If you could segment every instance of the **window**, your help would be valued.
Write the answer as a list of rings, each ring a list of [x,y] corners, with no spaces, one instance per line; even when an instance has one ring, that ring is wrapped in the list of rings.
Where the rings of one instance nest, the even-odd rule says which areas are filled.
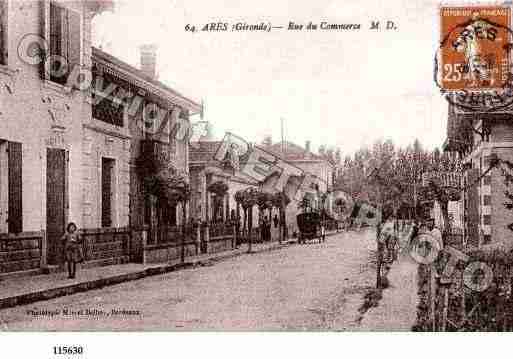
[[[123,127],[124,121],[124,105],[120,104],[117,105],[107,98],[102,98],[97,104],[93,104],[92,111],[93,118],[116,126]]]
[[[114,78],[108,74],[100,73],[97,68],[93,68],[93,85],[94,83],[92,94],[92,114],[93,118],[122,128],[124,124],[124,117],[126,105],[126,101],[122,101],[123,95],[127,90],[121,86],[119,82],[116,82]],[[118,89],[112,95],[107,96],[108,89],[113,87]],[[106,88],[105,92],[101,91],[96,91],[96,84],[100,84],[99,88]]]
[[[0,65],[7,65],[7,57],[8,53],[7,38],[7,0],[0,0]]]
[[[52,2],[50,6],[50,55],[58,55],[51,58],[50,65],[50,80],[57,83],[66,84],[69,75],[75,67],[80,65],[81,45],[81,17],[79,13],[60,6]],[[63,62],[57,60],[57,56],[62,56]]]
[[[22,147],[21,143],[2,141],[0,139],[0,233],[18,233],[22,232]]]

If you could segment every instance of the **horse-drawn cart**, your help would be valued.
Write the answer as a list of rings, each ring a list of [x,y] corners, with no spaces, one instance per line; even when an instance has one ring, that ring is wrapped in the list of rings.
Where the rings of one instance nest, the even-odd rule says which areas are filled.
[[[318,238],[320,242],[320,223],[321,219],[319,214],[315,212],[307,212],[296,215],[299,230],[298,241],[300,244],[304,243],[308,240],[312,240]]]

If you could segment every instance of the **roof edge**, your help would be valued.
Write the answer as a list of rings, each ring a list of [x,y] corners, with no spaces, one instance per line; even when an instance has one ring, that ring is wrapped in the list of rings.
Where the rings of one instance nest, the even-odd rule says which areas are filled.
[[[92,47],[92,61],[100,62],[123,75],[128,76],[142,84],[148,91],[169,100],[169,101],[183,106],[194,114],[201,112],[201,105],[193,100],[188,98],[161,82],[150,78],[140,70],[112,55],[96,47]]]

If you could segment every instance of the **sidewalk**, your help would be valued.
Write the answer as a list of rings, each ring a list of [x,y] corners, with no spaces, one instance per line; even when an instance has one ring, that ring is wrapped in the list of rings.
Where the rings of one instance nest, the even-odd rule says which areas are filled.
[[[247,245],[242,245],[240,248],[228,251],[191,257],[187,257],[184,264],[179,260],[165,263],[144,265],[135,263],[83,269],[79,268],[75,279],[68,279],[66,272],[61,272],[49,274],[6,279],[0,281],[0,309],[23,305],[81,292],[87,291],[147,277],[205,264],[211,261],[223,260],[247,253]],[[273,242],[269,243],[252,244],[252,253],[264,252],[283,248],[291,243],[287,242],[283,244]]]
[[[359,329],[365,331],[411,331],[416,319],[418,299],[417,290],[417,268],[418,264],[407,254],[400,254],[398,260],[393,264],[387,277],[390,285],[388,288],[383,290],[383,297],[380,301],[378,306],[370,309],[364,316]]]

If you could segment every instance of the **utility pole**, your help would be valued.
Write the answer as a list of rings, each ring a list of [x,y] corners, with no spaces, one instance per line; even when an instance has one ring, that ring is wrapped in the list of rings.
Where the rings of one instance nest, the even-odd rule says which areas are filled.
[[[284,119],[282,118],[280,118],[281,124],[281,149],[282,155],[285,155],[285,151],[284,134]]]
[[[382,285],[381,280],[381,270],[383,258],[383,245],[380,240],[382,227],[382,216],[384,205],[383,193],[382,186],[382,180],[379,174],[381,167],[380,165],[380,169],[376,168],[371,172],[368,179],[376,181],[378,194],[378,213],[380,213],[379,220],[376,224],[376,240],[377,244],[376,261],[376,288],[380,289]]]
[[[383,259],[384,250],[383,249],[383,245],[380,240],[382,228],[382,217],[377,224],[377,253],[376,260],[377,258],[376,279],[376,289],[380,289],[382,285],[381,280],[381,270]],[[383,196],[382,192],[381,185],[378,185],[378,196],[379,200],[378,209],[379,213],[382,213],[384,207],[383,204]]]

